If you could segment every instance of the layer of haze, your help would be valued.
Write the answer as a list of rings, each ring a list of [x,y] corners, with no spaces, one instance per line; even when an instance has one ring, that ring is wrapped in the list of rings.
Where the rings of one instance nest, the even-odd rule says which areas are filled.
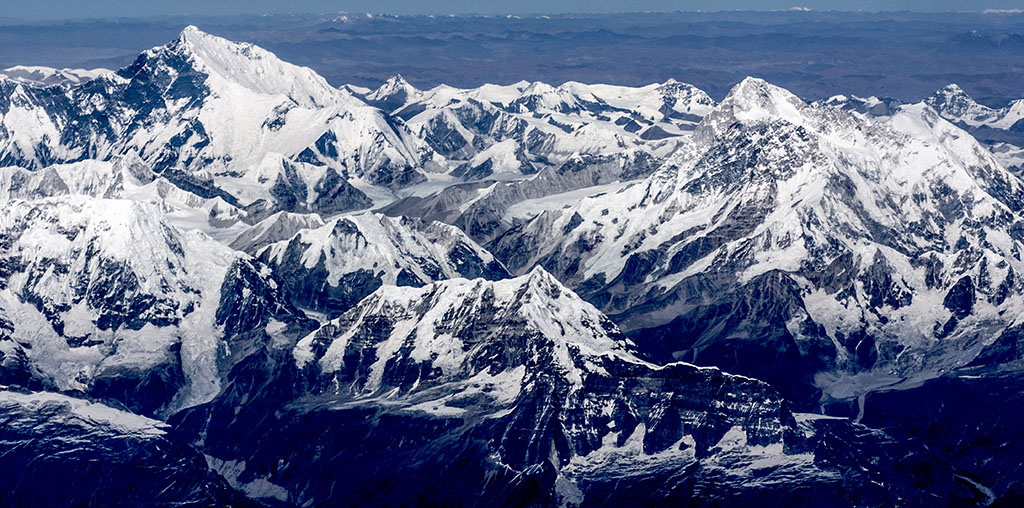
[[[436,1],[410,0],[293,0],[286,2],[278,0],[178,0],[171,2],[141,2],[137,0],[50,0],[44,1],[4,0],[0,17],[11,19],[42,20],[108,17],[135,17],[144,16],[253,14],[266,13],[281,14],[323,12],[367,12],[397,14],[438,14],[461,13],[499,14],[637,12],[642,11],[741,10],[782,10],[797,7],[819,10],[912,11],[932,12],[939,11],[971,11],[1024,8],[1023,0],[989,0],[975,1],[953,0],[685,0],[636,0],[629,2],[617,0],[518,0],[513,2],[492,0],[458,0]]]
[[[416,87],[427,88],[443,83],[460,87],[539,80],[556,85],[569,81],[637,86],[674,79],[694,84],[719,98],[746,76],[762,77],[811,101],[837,94],[890,97],[915,102],[949,83],[957,83],[978,100],[995,107],[1021,97],[1024,80],[1024,13],[796,12],[787,10],[772,12],[734,11],[532,16],[442,16],[322,15],[214,16],[189,15],[130,19],[0,23],[0,70],[15,65],[120,69],[130,64],[142,50],[174,40],[185,25],[193,24],[215,35],[263,46],[287,61],[312,68],[331,83],[375,87],[399,72]]]

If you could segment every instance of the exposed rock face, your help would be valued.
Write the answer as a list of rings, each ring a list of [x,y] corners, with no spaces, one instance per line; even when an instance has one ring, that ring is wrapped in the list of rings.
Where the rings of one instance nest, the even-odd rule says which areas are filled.
[[[1017,452],[1021,446],[1019,434],[1010,430],[1019,423],[1019,416],[1000,407],[1004,403],[1014,403],[1020,400],[1021,377],[1019,372],[988,373],[976,370],[962,375],[946,375],[927,381],[920,386],[902,390],[881,391],[867,395],[864,405],[862,422],[873,427],[883,429],[898,440],[915,439],[931,449],[936,456],[961,474],[955,481],[978,486],[983,494],[978,504],[992,503],[997,497],[1009,506],[1024,500],[1024,489],[1016,479],[1022,467]]]
[[[10,506],[179,506],[216,507],[223,506],[254,507],[259,505],[234,490],[221,478],[209,471],[204,457],[189,447],[176,443],[167,436],[166,424],[96,403],[50,393],[26,393],[0,391],[0,446],[3,450],[0,459],[0,502]]]

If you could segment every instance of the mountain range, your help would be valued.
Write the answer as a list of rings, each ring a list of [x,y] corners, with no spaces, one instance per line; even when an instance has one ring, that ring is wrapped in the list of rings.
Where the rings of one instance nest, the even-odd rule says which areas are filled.
[[[0,75],[0,412],[0,501],[18,506],[626,506],[1012,506],[1024,499],[1022,420],[1012,408],[1023,392],[1024,230],[1024,101],[990,109],[951,84],[920,103],[851,95],[810,102],[758,78],[745,78],[720,103],[692,85],[672,80],[640,87],[535,82],[419,90],[397,75],[377,88],[337,86],[254,45],[229,41],[191,27],[118,71],[76,72],[34,68]]]

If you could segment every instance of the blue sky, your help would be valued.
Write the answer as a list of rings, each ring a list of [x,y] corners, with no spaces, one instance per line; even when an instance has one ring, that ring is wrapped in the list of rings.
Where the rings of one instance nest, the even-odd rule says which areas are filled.
[[[408,0],[174,0],[157,2],[148,0],[48,0],[44,1],[1,0],[0,16],[9,18],[40,19],[59,19],[92,17],[186,15],[212,15],[231,14],[335,12],[339,11],[402,14],[487,13],[509,13],[514,14],[547,13],[699,10],[730,10],[734,9],[757,10],[787,9],[796,5],[821,10],[855,10],[974,11],[986,9],[1024,9],[1024,0],[725,0],[461,0],[436,1]]]

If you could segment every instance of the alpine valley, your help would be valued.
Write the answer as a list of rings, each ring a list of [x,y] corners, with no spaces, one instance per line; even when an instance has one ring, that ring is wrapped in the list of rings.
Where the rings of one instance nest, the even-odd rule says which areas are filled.
[[[4,506],[473,506],[775,506],[854,507],[1017,506],[1024,503],[1024,412],[1024,309],[1024,100],[992,109],[951,84],[918,103],[844,95],[810,103],[759,78],[743,79],[719,102],[694,86],[673,80],[641,87],[541,82],[420,90],[396,75],[377,89],[331,85],[314,71],[287,63],[262,48],[219,38],[191,26],[118,71],[13,67],[0,75],[0,499]]]

